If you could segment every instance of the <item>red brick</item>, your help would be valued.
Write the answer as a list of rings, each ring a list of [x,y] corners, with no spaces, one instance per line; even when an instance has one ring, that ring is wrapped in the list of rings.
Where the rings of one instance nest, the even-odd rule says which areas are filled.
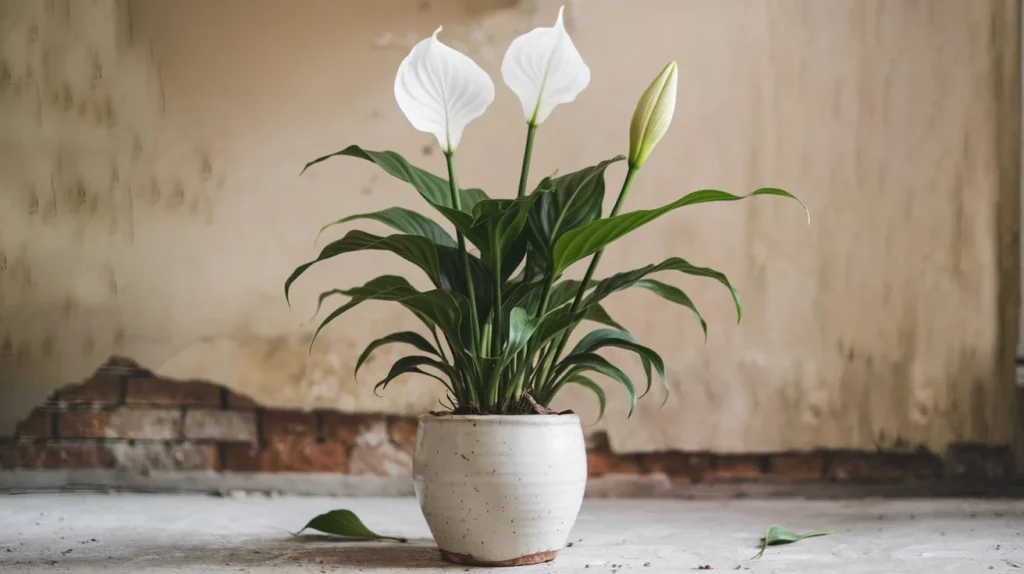
[[[110,421],[110,412],[95,410],[75,410],[59,413],[58,428],[61,438],[104,438],[108,436],[108,429]]]
[[[955,444],[948,447],[944,464],[946,474],[952,477],[968,478],[977,480],[996,479],[1014,476],[1014,461],[1012,453],[1008,447],[970,444]]]
[[[252,411],[236,411],[205,409],[189,409],[185,416],[183,430],[184,438],[192,440],[213,440],[227,442],[241,442],[254,443],[258,441],[256,425],[256,414]]]
[[[185,442],[176,443],[112,441],[106,443],[106,449],[114,461],[116,468],[129,470],[142,473],[153,471],[181,471],[218,470],[218,461],[216,445]]]
[[[213,384],[202,382],[179,382],[153,377],[129,378],[126,402],[130,404],[161,405],[184,405],[220,407],[220,400],[221,388]]]
[[[418,423],[416,419],[408,418],[401,418],[390,421],[389,432],[391,440],[402,447],[405,450],[410,453],[414,452],[415,448]]]
[[[678,452],[662,452],[643,455],[642,460],[642,468],[649,473],[658,472],[666,474],[672,481],[698,483],[702,481],[709,470],[711,465],[710,457],[705,454],[694,454]]]
[[[769,470],[771,476],[783,479],[798,480],[819,480],[823,477],[824,457],[819,451],[814,453],[792,453],[772,455]]]
[[[317,422],[315,413],[295,410],[284,410],[268,409],[262,412],[261,420],[263,435],[268,443],[278,436],[287,437],[298,436],[309,437],[315,441],[317,434]]]
[[[826,471],[826,477],[836,481],[886,482],[901,481],[916,478],[932,478],[941,474],[943,464],[935,457],[927,452],[912,453],[853,452],[844,451],[834,453]]]
[[[759,457],[751,455],[719,455],[714,458],[710,469],[703,479],[709,482],[720,481],[733,481],[756,480],[763,478]]]
[[[110,413],[106,436],[127,439],[175,440],[182,438],[182,411],[178,408],[122,407]]]
[[[388,440],[374,446],[359,444],[353,448],[348,458],[348,472],[357,475],[367,475],[397,477],[407,477],[412,475],[412,454]]]
[[[278,435],[274,441],[269,443],[263,448],[254,445],[234,444],[224,446],[225,460],[225,470],[244,472],[324,472],[343,473],[347,472],[348,459],[346,445],[330,442],[318,444],[314,437],[298,435],[294,436]]]
[[[587,451],[587,460],[588,476],[593,477],[597,477],[609,474],[640,474],[641,468],[635,456],[625,455],[616,455],[609,452],[602,452],[597,450]]]
[[[17,424],[14,436],[19,439],[44,438],[51,437],[52,425],[52,414],[49,408],[42,407],[37,407],[30,412],[28,416]]]
[[[72,469],[109,468],[113,466],[113,458],[100,442],[69,443],[48,442],[46,443],[22,443],[13,445],[14,454],[11,458],[14,467],[32,469]]]
[[[365,434],[386,423],[385,417],[378,415],[352,414],[342,413],[335,411],[321,411],[323,426],[323,435],[327,441],[339,442],[346,445],[353,446],[358,442],[360,436]]]
[[[99,372],[84,383],[66,387],[59,390],[59,402],[78,405],[84,404],[101,405],[116,405],[121,403],[122,395],[122,379],[121,375]]]

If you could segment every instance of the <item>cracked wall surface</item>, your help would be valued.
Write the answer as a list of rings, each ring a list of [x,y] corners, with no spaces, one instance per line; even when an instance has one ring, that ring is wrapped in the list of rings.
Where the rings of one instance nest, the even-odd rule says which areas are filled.
[[[635,184],[627,208],[659,206],[689,190],[711,187],[741,192],[765,185],[784,187],[805,198],[815,218],[807,227],[799,208],[778,200],[696,207],[634,233],[608,250],[599,275],[679,256],[727,272],[745,299],[745,320],[736,326],[727,294],[715,285],[679,279],[712,324],[706,346],[694,318],[644,293],[622,293],[608,309],[667,359],[672,392],[663,409],[652,396],[627,420],[624,395],[611,387],[609,414],[588,430],[605,430],[614,451],[697,450],[732,452],[924,446],[940,452],[951,442],[1008,444],[1014,433],[1012,366],[1018,311],[1020,5],[1010,0],[720,2],[709,0],[589,1],[574,3],[568,19],[576,43],[592,70],[592,83],[574,104],[558,108],[538,133],[533,178],[591,164],[626,150],[629,118],[637,96],[668,59],[679,60],[680,97],[673,127]],[[303,162],[352,143],[395,151],[438,173],[444,165],[431,136],[412,130],[392,100],[394,70],[412,42],[444,23],[446,41],[473,56],[496,80],[497,98],[486,116],[468,127],[459,157],[460,181],[506,196],[513,195],[525,132],[517,101],[500,82],[499,61],[510,39],[536,25],[550,25],[556,2],[401,0],[371,3],[167,0],[0,1],[0,389],[0,436],[59,385],[83,379],[111,354],[125,355],[170,378],[213,380],[274,407],[411,414],[434,408],[438,388],[415,378],[392,385],[382,399],[373,396],[371,383],[397,355],[382,351],[358,384],[350,375],[356,356],[369,339],[416,324],[398,308],[366,304],[329,328],[308,353],[316,293],[408,267],[378,255],[356,254],[312,272],[296,285],[291,311],[283,300],[282,283],[293,267],[314,255],[316,230],[327,221],[396,204],[417,207],[417,195],[362,162],[339,160],[297,177]],[[590,395],[567,392],[558,402],[594,420]],[[624,170],[609,169],[609,187],[617,187]]]

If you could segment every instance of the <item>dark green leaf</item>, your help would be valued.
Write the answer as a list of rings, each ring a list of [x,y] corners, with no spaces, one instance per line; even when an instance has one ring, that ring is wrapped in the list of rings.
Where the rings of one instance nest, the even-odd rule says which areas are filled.
[[[296,268],[286,281],[285,286],[286,300],[289,300],[290,288],[294,281],[315,264],[345,253],[367,250],[376,250],[389,251],[413,263],[425,271],[435,285],[439,285],[441,281],[438,257],[438,248],[433,241],[423,237],[408,235],[394,235],[382,237],[354,229],[340,239],[325,246],[317,258]]]
[[[598,329],[589,333],[580,340],[570,353],[570,356],[579,353],[591,353],[605,347],[614,347],[630,351],[640,356],[647,380],[647,386],[641,398],[649,392],[651,385],[651,369],[652,365],[659,376],[667,398],[668,388],[665,373],[665,369],[663,360],[658,353],[647,347],[638,343],[632,335],[624,331],[612,329]]]
[[[418,367],[427,366],[437,369],[452,378],[455,378],[450,366],[437,360],[428,357],[418,356],[408,356],[400,359],[395,362],[386,377],[377,383],[374,388],[375,393],[379,390],[385,389],[390,382],[402,375],[412,373],[428,376],[442,383],[450,393],[454,394],[455,392],[450,382],[443,379],[434,374],[423,370]]]
[[[599,403],[599,411],[598,422],[602,418],[606,407],[606,395],[602,388],[590,378],[580,375],[570,377],[561,384],[576,384],[589,389],[597,396]]]
[[[587,307],[584,319],[615,328],[621,331],[627,332],[629,331],[611,317],[602,305],[598,303],[594,303]]]
[[[771,525],[762,540],[760,552],[754,558],[761,557],[768,546],[782,545],[796,542],[808,538],[830,535],[830,532],[814,532],[802,534],[798,534],[781,526],[775,525]]]
[[[317,238],[328,228],[355,220],[366,219],[377,221],[404,233],[428,238],[436,244],[456,248],[456,242],[441,226],[434,221],[420,214],[410,210],[398,207],[392,207],[380,211],[349,216],[330,223],[321,228]]]
[[[508,339],[503,355],[501,366],[505,365],[520,351],[524,348],[541,321],[531,316],[523,309],[519,307],[514,307],[510,313],[509,318],[509,324]]]
[[[530,233],[530,240],[536,250],[537,259],[546,267],[550,266],[552,248],[561,235],[582,225],[595,221],[600,218],[605,189],[604,173],[608,166],[625,158],[621,155],[584,169],[558,177],[545,178],[531,196],[535,198],[528,224]]]
[[[452,208],[451,194],[448,181],[410,164],[400,155],[391,151],[379,151],[365,150],[359,146],[353,145],[342,150],[318,158],[306,164],[302,171],[303,173],[312,166],[336,156],[346,156],[358,158],[375,163],[390,175],[411,184],[430,205]],[[487,198],[485,193],[478,189],[461,189],[460,193],[461,210],[470,213],[477,202]]]
[[[643,279],[634,283],[633,286],[643,288],[648,290],[667,300],[689,308],[698,317],[703,332],[706,344],[707,338],[707,324],[705,320],[690,298],[681,290],[673,286],[651,279]]]
[[[636,406],[637,396],[635,388],[627,375],[617,367],[604,358],[594,353],[579,353],[581,354],[570,355],[561,361],[555,375],[556,379],[564,375],[566,381],[577,375],[587,371],[593,371],[609,377],[621,383],[627,390],[630,404],[629,415],[631,415]],[[546,397],[549,401],[551,396]]]
[[[728,288],[733,299],[737,314],[738,322],[742,317],[742,302],[738,293],[724,274],[714,269],[695,266],[678,257],[673,257],[655,265],[651,265],[617,274],[598,282],[592,293],[588,297],[584,304],[585,306],[599,301],[614,292],[631,287],[648,275],[662,271],[678,271],[689,275],[712,278]]]
[[[368,540],[387,539],[405,543],[408,540],[404,538],[379,535],[367,528],[353,512],[345,509],[338,509],[316,516],[305,525],[296,535],[307,529],[317,530],[324,533],[337,535],[350,538]]]
[[[809,216],[809,211],[799,199],[784,190],[772,188],[761,188],[744,197],[717,190],[705,190],[693,192],[671,203],[656,209],[635,211],[591,222],[565,233],[555,242],[553,256],[553,268],[556,275],[560,274],[573,263],[600,250],[613,241],[667,213],[685,206],[709,202],[734,201],[758,195],[770,195],[786,197],[800,202]]]
[[[354,369],[354,377],[358,378],[358,371],[363,364],[373,352],[375,350],[383,345],[401,343],[411,345],[422,351],[440,356],[438,350],[426,339],[417,333],[410,331],[402,331],[393,333],[372,341],[364,350],[359,357]]]

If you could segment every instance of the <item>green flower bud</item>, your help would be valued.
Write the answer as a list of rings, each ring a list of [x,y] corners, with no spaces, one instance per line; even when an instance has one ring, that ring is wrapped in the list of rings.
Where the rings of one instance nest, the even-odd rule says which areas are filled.
[[[656,145],[666,132],[671,122],[675,109],[677,86],[677,63],[673,61],[666,66],[645,91],[640,98],[631,121],[629,163],[630,167],[639,168],[644,164]]]

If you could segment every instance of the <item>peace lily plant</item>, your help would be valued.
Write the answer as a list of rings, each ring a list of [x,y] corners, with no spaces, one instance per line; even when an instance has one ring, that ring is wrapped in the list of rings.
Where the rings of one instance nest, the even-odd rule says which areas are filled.
[[[346,216],[321,229],[367,219],[393,228],[397,233],[383,236],[354,229],[325,246],[315,259],[298,267],[285,282],[285,294],[309,267],[346,253],[371,250],[391,252],[421,269],[434,288],[422,292],[400,275],[383,275],[358,286],[330,290],[320,295],[317,309],[335,295],[348,298],[323,319],[315,333],[365,301],[391,301],[404,307],[423,323],[423,332],[397,331],[370,342],[355,363],[356,373],[374,351],[385,345],[404,344],[417,352],[396,360],[374,391],[407,373],[429,376],[443,384],[449,417],[421,417],[415,466],[417,492],[435,538],[448,559],[470,563],[529,563],[550,559],[564,541],[579,506],[587,473],[582,435],[576,415],[532,418],[539,421],[570,420],[564,431],[520,425],[521,442],[506,438],[492,447],[481,446],[479,423],[494,415],[547,414],[550,402],[566,385],[579,385],[595,393],[603,415],[606,394],[592,375],[604,375],[625,388],[631,414],[639,397],[651,389],[654,372],[667,393],[663,359],[610,316],[602,303],[610,295],[631,288],[644,289],[694,312],[706,336],[706,323],[691,299],[679,288],[653,277],[670,271],[717,280],[730,292],[739,318],[741,298],[723,273],[676,257],[598,279],[594,278],[606,245],[680,207],[763,195],[797,198],[780,189],[762,187],[745,196],[710,189],[691,192],[657,209],[622,211],[632,185],[670,125],[676,102],[678,68],[675,62],[668,63],[641,96],[630,124],[628,157],[617,156],[567,174],[546,176],[530,188],[530,166],[536,134],[558,106],[574,101],[590,82],[590,70],[564,28],[561,9],[553,26],[537,28],[513,40],[501,64],[502,79],[520,101],[526,125],[526,141],[517,190],[495,199],[480,189],[459,186],[455,161],[467,126],[486,111],[496,95],[490,76],[470,58],[440,41],[441,28],[414,46],[399,66],[393,89],[398,106],[415,129],[434,135],[446,160],[447,179],[423,170],[393,151],[370,151],[354,145],[308,162],[305,169],[338,155],[359,158],[410,184],[454,233],[419,212],[400,207]],[[546,530],[534,523],[531,537],[549,532],[549,539],[510,543],[528,535],[526,526],[504,531],[508,521],[481,526],[450,508],[485,507],[516,491],[514,484],[495,492],[495,481],[474,482],[472,477],[493,472],[496,464],[512,464],[500,474],[538,483],[552,482],[555,499],[518,503],[521,512],[531,504],[562,505],[562,519]],[[637,354],[646,375],[642,388],[598,351],[612,346]],[[625,160],[627,169],[611,213],[602,214],[607,167]],[[462,433],[476,433],[477,450],[491,448],[490,467],[474,467],[468,452],[456,452],[465,441]],[[550,468],[572,466],[557,478],[522,474],[546,459]],[[584,322],[599,324],[569,348],[572,333]],[[587,264],[582,281],[564,277],[575,263]],[[477,415],[470,430],[456,424],[463,415]],[[451,530],[455,522],[472,524],[463,532]],[[431,496],[431,480],[445,484]],[[492,523],[501,513],[488,511]]]

